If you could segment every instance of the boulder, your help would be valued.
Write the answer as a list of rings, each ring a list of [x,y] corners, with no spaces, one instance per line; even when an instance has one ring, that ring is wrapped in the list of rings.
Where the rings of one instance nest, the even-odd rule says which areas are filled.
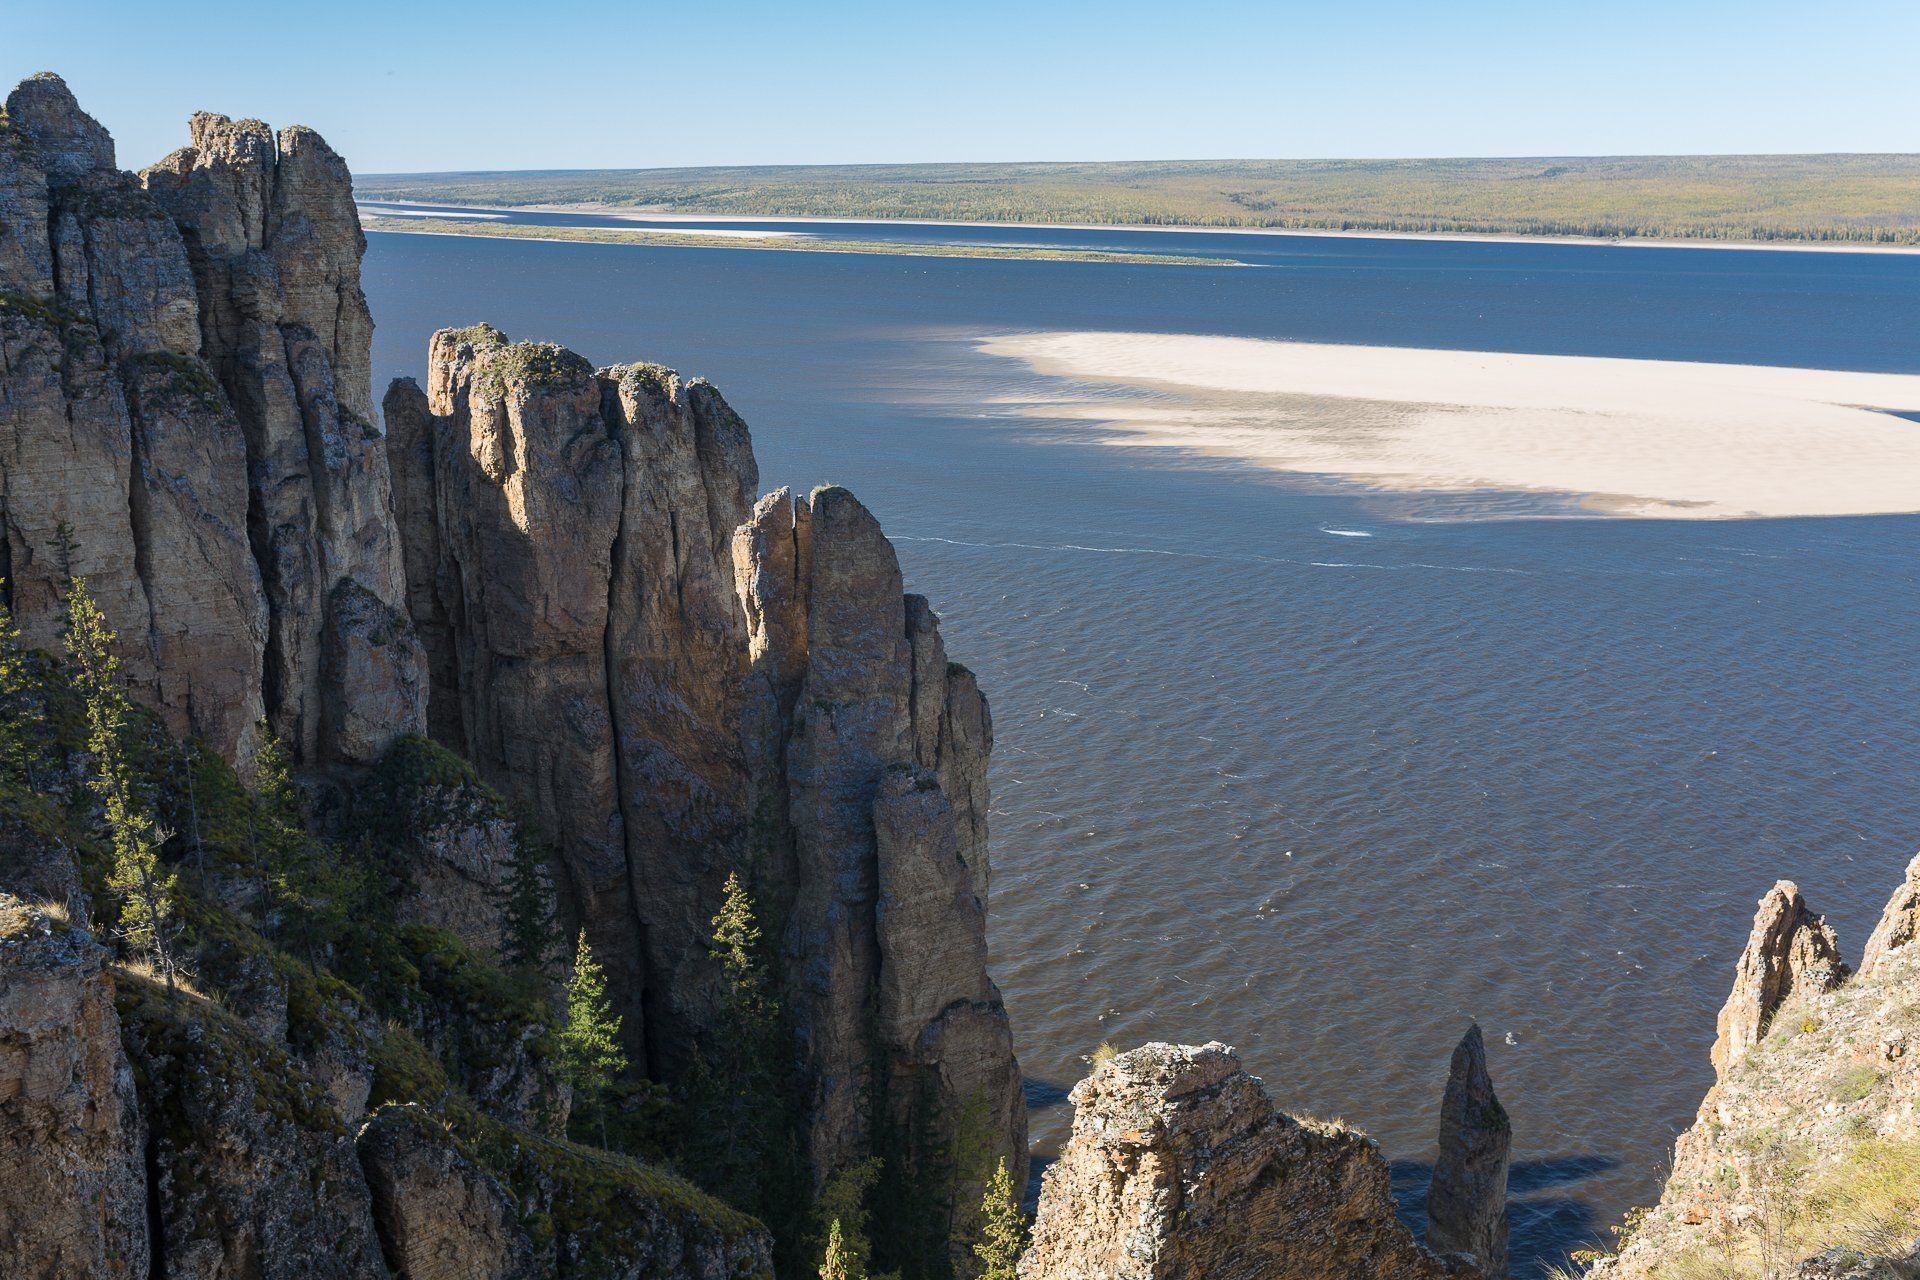
[[[382,1106],[361,1129],[355,1147],[372,1193],[375,1221],[387,1262],[397,1280],[536,1280],[534,1250],[521,1226],[514,1198],[485,1170],[460,1152],[446,1126],[420,1105]]]

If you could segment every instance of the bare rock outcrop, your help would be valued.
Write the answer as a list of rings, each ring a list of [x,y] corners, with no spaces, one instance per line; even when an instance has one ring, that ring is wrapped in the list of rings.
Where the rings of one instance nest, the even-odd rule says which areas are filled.
[[[1890,954],[1911,944],[1920,934],[1920,854],[1908,864],[1903,881],[1891,897],[1866,945],[1860,969],[1860,976],[1866,977],[1887,960]]]
[[[371,1199],[344,1120],[325,1088],[289,1054],[203,995],[169,996],[158,984],[135,978],[121,982],[116,1001],[148,1126],[159,1235],[154,1242],[171,1280],[216,1280],[243,1275],[269,1280],[389,1280],[374,1228]]]
[[[263,123],[200,112],[191,120],[191,143],[141,173],[145,189],[177,224],[200,296],[200,347],[241,420],[251,467],[251,539],[271,609],[265,672],[271,723],[304,760],[371,761],[394,734],[422,727],[426,689],[422,658],[403,611],[404,576],[394,524],[385,442],[374,422],[369,375],[372,322],[359,282],[364,246],[345,164],[314,131],[295,126],[275,134]]]
[[[1920,1134],[1920,1008],[1920,949],[1902,943],[1913,898],[1912,866],[1893,897],[1860,972],[1849,976],[1838,962],[1833,931],[1806,909],[1793,885],[1782,882],[1761,901],[1728,1009],[1740,1009],[1739,1029],[1759,1028],[1739,1039],[1744,1050],[1721,1061],[1729,1019],[1723,1014],[1717,1077],[1690,1128],[1679,1137],[1662,1194],[1619,1255],[1601,1260],[1588,1274],[1591,1280],[1650,1280],[1663,1275],[1769,1269],[1786,1275],[1804,1257],[1803,1277],[1896,1277],[1913,1271],[1910,1193],[1897,1172]]]
[[[1153,1043],[1100,1064],[1072,1093],[1075,1115],[1072,1135],[1058,1162],[1047,1171],[1031,1246],[1019,1264],[1021,1280],[1319,1280],[1363,1276],[1379,1280],[1413,1280],[1474,1274],[1463,1263],[1428,1253],[1396,1218],[1387,1164],[1369,1138],[1346,1127],[1298,1120],[1276,1110],[1258,1080],[1246,1073],[1228,1047],[1215,1043],[1198,1047]]]
[[[373,421],[367,366],[371,324],[359,286],[360,235],[345,167],[313,132],[196,115],[191,145],[136,178],[116,169],[112,141],[55,76],[35,76],[13,90],[0,128],[0,530],[0,577],[30,646],[54,647],[66,579],[82,575],[119,636],[131,683],[177,736],[192,735],[246,767],[264,716],[305,761],[369,762],[392,736],[422,724],[426,676],[405,614],[383,439]]]
[[[947,661],[931,608],[903,591],[898,560],[872,515],[843,489],[751,499],[758,479],[746,427],[711,386],[650,364],[593,368],[573,353],[478,326],[434,336],[426,392],[403,380],[389,390],[385,410],[410,613],[432,676],[428,724],[557,839],[562,900],[608,969],[631,1047],[657,1079],[686,1071],[713,1010],[714,977],[705,942],[728,873],[740,872],[768,916],[779,920],[810,1098],[806,1143],[817,1178],[871,1151],[872,1089],[937,1101],[949,1127],[964,1109],[985,1114],[1010,1162],[1024,1170],[1024,1109],[1003,1006],[985,971],[987,707],[970,673]]]
[[[104,967],[107,952],[60,910],[38,906],[0,892],[0,1274],[24,1280],[60,1280],[80,1276],[117,1280],[143,1280],[149,1273],[145,1132],[136,1100],[132,1072],[122,1048],[112,980]]]
[[[1782,880],[1761,900],[1747,946],[1738,963],[1733,989],[1717,1020],[1717,1037],[1710,1056],[1721,1079],[1764,1035],[1776,1011],[1792,994],[1828,991],[1838,986],[1850,972],[1839,956],[1837,941],[1830,927],[1807,907],[1795,883]]]
[[[360,1129],[355,1146],[372,1192],[375,1220],[388,1264],[399,1280],[533,1280],[537,1275],[533,1248],[519,1222],[517,1203],[492,1175],[460,1153],[445,1125],[418,1104],[384,1106]]]
[[[1471,1254],[1483,1276],[1497,1280],[1508,1273],[1508,1240],[1507,1183],[1513,1126],[1492,1087],[1481,1029],[1475,1023],[1453,1052],[1442,1102],[1438,1157],[1429,1187],[1427,1246],[1439,1254]]]

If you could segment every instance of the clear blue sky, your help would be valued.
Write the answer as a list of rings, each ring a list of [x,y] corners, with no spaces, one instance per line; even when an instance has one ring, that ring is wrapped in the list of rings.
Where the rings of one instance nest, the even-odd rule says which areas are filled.
[[[137,168],[184,142],[184,118],[196,108],[318,127],[359,171],[877,161],[1867,151],[1920,151],[1920,0],[1680,0],[1571,4],[1563,0],[1326,0],[1322,3],[831,3],[628,3],[219,0],[0,0],[0,70],[8,84],[38,69],[58,70],[119,139],[121,164]]]

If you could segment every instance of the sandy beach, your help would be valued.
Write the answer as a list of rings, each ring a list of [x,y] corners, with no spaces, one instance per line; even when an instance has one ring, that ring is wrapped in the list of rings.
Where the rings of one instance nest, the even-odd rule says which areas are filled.
[[[1112,444],[1183,449],[1286,472],[1328,476],[1396,492],[1525,492],[1572,496],[1594,514],[1699,519],[1886,514],[1920,512],[1920,423],[1898,414],[1920,414],[1920,377],[1734,365],[1298,343],[1227,337],[1131,333],[1054,332],[996,336],[980,340],[980,350],[1071,382],[1059,402],[1028,408],[1033,417],[1080,419],[1109,429]]]

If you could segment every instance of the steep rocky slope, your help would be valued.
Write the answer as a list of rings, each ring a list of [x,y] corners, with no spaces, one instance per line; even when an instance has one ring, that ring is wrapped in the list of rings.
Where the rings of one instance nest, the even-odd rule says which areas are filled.
[[[435,336],[426,391],[396,383],[375,423],[351,175],[317,133],[197,114],[187,146],[136,176],[117,170],[111,138],[45,74],[10,95],[0,130],[0,589],[29,650],[58,651],[67,585],[80,576],[107,616],[132,693],[156,718],[139,727],[138,786],[160,812],[190,983],[177,993],[105,958],[117,913],[73,688],[39,659],[25,727],[37,763],[0,762],[0,888],[20,896],[25,944],[0,955],[1,1038],[25,1108],[2,1111],[1,1212],[30,1212],[47,1169],[61,1168],[145,1209],[118,1227],[67,1231],[73,1250],[138,1275],[431,1274],[438,1258],[473,1257],[485,1274],[736,1276],[767,1270],[770,1244],[761,1225],[647,1165],[566,1143],[568,1095],[555,1076],[552,973],[506,958],[501,903],[521,862],[551,851],[552,911],[603,958],[636,1070],[619,1092],[622,1142],[691,1160],[701,1138],[655,1113],[709,1114],[717,1063],[738,1052],[710,937],[730,874],[743,880],[768,932],[778,1035],[764,1068],[770,1179],[799,1170],[783,1226],[807,1234],[806,1200],[846,1177],[895,1208],[874,1225],[937,1276],[964,1254],[981,1182],[999,1157],[1025,1173],[1025,1115],[1004,1007],[985,969],[987,707],[970,674],[948,661],[927,602],[904,593],[897,558],[871,514],[842,489],[760,498],[748,430],[713,388],[649,364],[595,369],[573,353],[475,328]],[[302,769],[303,804],[249,790],[265,731]],[[87,1064],[60,1090],[39,1079],[55,1061]],[[63,1135],[37,1154],[12,1140],[39,1129]],[[69,1009],[85,1043],[47,1020]]]
[[[1642,1277],[1723,1278],[1792,1274],[1805,1261],[1806,1275],[1895,1277],[1920,1273],[1914,1236],[1920,1235],[1920,1046],[1920,947],[1913,946],[1920,893],[1920,861],[1916,858],[1867,945],[1859,973],[1849,975],[1833,931],[1784,880],[1762,899],[1719,1026],[1713,1057],[1717,1076],[1692,1127],[1677,1141],[1666,1189],[1616,1257],[1602,1258],[1587,1273],[1598,1280],[1638,1280]]]
[[[21,1280],[86,1276],[144,1280],[148,1255],[146,1136],[114,1006],[114,984],[105,967],[108,953],[60,909],[34,904],[0,891],[0,1132],[7,1146],[0,1164],[0,1256]]]

